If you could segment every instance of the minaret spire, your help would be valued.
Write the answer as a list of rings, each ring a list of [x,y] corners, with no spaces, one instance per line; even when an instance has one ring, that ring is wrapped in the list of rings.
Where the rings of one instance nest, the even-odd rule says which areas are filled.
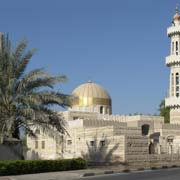
[[[179,25],[180,23],[180,17],[179,12],[178,5],[177,3],[176,8],[175,12],[176,12],[173,18],[173,25]]]
[[[176,14],[178,14],[179,13],[178,4],[176,6]]]

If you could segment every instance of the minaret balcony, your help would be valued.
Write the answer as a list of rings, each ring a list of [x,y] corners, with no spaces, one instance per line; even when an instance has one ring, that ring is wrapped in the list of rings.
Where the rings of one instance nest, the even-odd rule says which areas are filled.
[[[176,107],[180,107],[180,97],[169,97],[165,99],[165,106],[167,107],[171,107],[175,108]]]
[[[172,26],[168,28],[167,29],[167,33],[168,37],[172,37],[171,36],[176,34],[180,34],[180,25],[176,25],[178,26]]]
[[[168,66],[180,64],[180,55],[169,55],[171,56],[167,56],[166,59],[166,65]]]

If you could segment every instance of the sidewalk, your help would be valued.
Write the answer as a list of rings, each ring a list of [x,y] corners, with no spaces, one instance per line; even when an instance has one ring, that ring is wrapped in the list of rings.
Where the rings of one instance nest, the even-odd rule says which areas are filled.
[[[121,171],[125,169],[125,167],[121,165],[116,165],[118,166],[107,166],[95,168],[80,170],[69,171],[55,172],[44,173],[34,174],[21,175],[13,176],[8,176],[0,177],[0,180],[70,180],[79,178],[85,176],[83,175],[104,174],[108,174],[113,172],[117,172]]]

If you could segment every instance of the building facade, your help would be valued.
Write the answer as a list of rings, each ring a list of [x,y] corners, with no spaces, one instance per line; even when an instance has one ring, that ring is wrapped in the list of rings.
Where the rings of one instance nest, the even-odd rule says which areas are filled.
[[[72,103],[72,107],[66,111],[60,113],[67,122],[69,135],[61,135],[56,138],[53,138],[44,133],[39,129],[33,129],[37,135],[36,139],[27,136],[27,142],[28,150],[26,159],[46,159],[69,158],[76,158],[81,157],[93,162],[122,162],[146,160],[149,161],[153,159],[160,160],[166,160],[173,157],[176,159],[180,158],[180,107],[179,94],[180,54],[180,16],[178,13],[178,9],[176,7],[176,13],[173,19],[172,26],[168,28],[167,33],[171,40],[171,50],[170,54],[166,59],[166,64],[170,69],[170,84],[169,97],[167,97],[165,102],[167,107],[171,108],[170,117],[170,124],[164,124],[164,118],[160,116],[140,115],[128,116],[112,114],[112,101],[110,96],[106,89],[96,83],[89,81],[77,87],[71,94],[75,97]]]

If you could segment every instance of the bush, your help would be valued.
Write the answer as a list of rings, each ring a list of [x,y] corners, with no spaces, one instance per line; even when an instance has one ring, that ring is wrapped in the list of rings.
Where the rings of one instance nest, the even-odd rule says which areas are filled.
[[[167,169],[169,167],[167,166],[162,166],[163,169]]]
[[[122,171],[126,173],[130,172],[130,169],[125,169]]]
[[[14,160],[0,161],[0,175],[16,175],[25,174],[38,173],[47,172],[60,171],[73,170],[84,169],[88,166],[87,165],[86,161],[80,158],[76,159],[72,159],[54,160]]]

